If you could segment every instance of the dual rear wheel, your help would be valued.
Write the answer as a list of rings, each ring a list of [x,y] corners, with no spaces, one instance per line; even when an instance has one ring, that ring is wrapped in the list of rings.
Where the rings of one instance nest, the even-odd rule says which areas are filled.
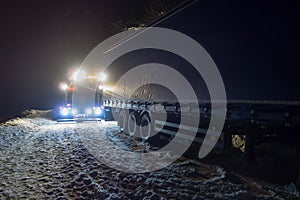
[[[140,127],[139,125],[140,130],[140,134],[143,139],[148,139],[151,135],[151,122],[150,117],[146,114],[144,114],[141,119],[140,122]]]
[[[132,112],[125,114],[129,111],[123,110],[119,112],[118,119],[118,125],[120,126],[121,130],[128,134],[132,136],[139,137],[146,140],[147,139],[151,136],[151,120],[148,114],[144,114],[140,116],[138,113]]]

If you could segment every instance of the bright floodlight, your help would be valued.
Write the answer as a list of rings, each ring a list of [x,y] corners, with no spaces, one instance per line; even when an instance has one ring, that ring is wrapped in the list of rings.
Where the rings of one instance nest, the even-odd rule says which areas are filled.
[[[81,79],[87,78],[87,77],[84,71],[82,70],[79,70],[75,71],[72,75],[73,82],[74,80],[75,82],[80,80]]]
[[[112,91],[110,87],[106,86],[104,88],[103,86],[103,91]]]
[[[102,73],[99,77],[99,81],[103,82],[107,79],[107,75],[103,73],[103,75]]]
[[[95,109],[94,107],[94,111],[95,115],[101,115],[102,113],[102,111],[100,107],[96,107]]]
[[[62,108],[60,112],[62,116],[65,116],[69,114],[69,110],[68,109],[64,107],[65,108]]]
[[[67,90],[68,89],[68,85],[65,83],[61,83],[59,86],[59,88],[63,91]]]
[[[75,71],[72,75],[72,79],[75,81],[78,79],[79,71],[78,69],[77,71]]]
[[[108,86],[99,85],[98,87],[100,91],[101,90],[105,92],[105,91],[109,91],[112,92],[113,90],[114,89]]]

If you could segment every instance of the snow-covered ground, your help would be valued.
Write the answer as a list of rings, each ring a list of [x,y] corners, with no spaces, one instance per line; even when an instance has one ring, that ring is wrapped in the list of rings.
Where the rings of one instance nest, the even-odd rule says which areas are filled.
[[[120,131],[115,122],[87,123],[76,124],[72,123],[57,123],[45,118],[48,112],[38,111],[27,111],[27,117],[13,119],[0,125],[0,199],[120,199],[290,199],[297,197],[284,191],[287,188],[260,183],[247,177],[236,175],[234,180],[228,176],[225,170],[217,166],[204,164],[200,162],[182,157],[181,159],[169,166],[160,170],[152,172],[135,174],[122,172],[111,168],[100,162],[89,152],[80,138],[77,127],[89,134],[95,126],[104,130],[96,133],[101,137],[107,137],[122,149],[141,151],[149,151],[149,146],[133,139]],[[119,157],[111,152],[98,152],[102,154],[108,154],[112,157]]]

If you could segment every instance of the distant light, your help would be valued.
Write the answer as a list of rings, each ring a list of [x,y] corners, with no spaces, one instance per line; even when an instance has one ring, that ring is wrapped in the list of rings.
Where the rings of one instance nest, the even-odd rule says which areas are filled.
[[[74,72],[73,73],[71,77],[71,79],[75,82],[76,82],[82,79],[87,78],[88,78],[83,70],[78,70]]]
[[[94,107],[94,114],[97,115],[101,115],[102,113],[102,109],[100,107],[96,107],[95,109]]]
[[[64,107],[60,110],[60,114],[63,116],[67,116],[69,113],[69,112],[68,108]]]
[[[67,90],[68,88],[68,84],[64,83],[60,83],[59,86],[59,88],[63,91]]]
[[[89,108],[85,110],[85,113],[89,115],[93,114],[92,113],[92,109]]]
[[[87,76],[88,79],[96,79],[98,77],[96,76]]]
[[[102,82],[106,81],[107,77],[107,75],[103,73],[103,74],[100,75],[98,80]]]
[[[112,88],[108,86],[106,86],[102,89],[105,91],[112,91]]]
[[[72,114],[74,115],[78,114],[78,110],[75,108],[72,109]]]
[[[72,75],[72,79],[75,81],[77,81],[79,74],[79,70],[75,71]]]
[[[99,85],[99,87],[98,85],[99,90],[103,90],[104,92],[107,91],[112,91],[112,88],[108,86]]]

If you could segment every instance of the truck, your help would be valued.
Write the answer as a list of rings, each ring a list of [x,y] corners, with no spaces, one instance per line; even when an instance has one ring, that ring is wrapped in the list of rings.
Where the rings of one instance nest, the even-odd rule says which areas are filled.
[[[300,113],[299,72],[295,53],[299,42],[294,33],[299,32],[295,27],[286,25],[296,23],[295,18],[290,18],[273,11],[282,6],[275,3],[267,7],[259,1],[243,2],[236,1],[224,2],[214,1],[187,1],[147,26],[171,29],[187,35],[203,46],[217,65],[226,89],[226,101],[220,102],[215,99],[211,99],[206,83],[192,68],[187,60],[170,52],[149,48],[131,51],[121,56],[110,64],[109,68],[99,70],[100,74],[107,73],[110,77],[110,81],[95,84],[89,102],[96,102],[106,110],[107,120],[116,120],[122,131],[150,142],[158,142],[164,145],[175,139],[179,143],[185,143],[192,139],[192,146],[199,149],[203,144],[215,149],[221,150],[232,146],[232,138],[237,135],[246,138],[245,156],[254,157],[254,145],[266,143],[278,143],[292,145],[299,148]],[[134,87],[124,82],[117,84],[124,74],[137,66],[147,63],[160,63],[170,66],[187,78],[197,97],[197,101],[179,101],[177,96],[169,88],[151,81],[160,75],[156,68],[149,65],[146,70],[131,78],[137,83]],[[119,40],[102,51],[102,55],[117,51],[127,44],[135,41],[140,36],[147,34],[148,29],[146,28],[136,34],[124,36],[124,40]],[[215,130],[211,122],[213,117],[218,114],[218,104],[226,106],[224,124],[222,130]],[[220,132],[216,144],[209,144],[206,139],[208,133]],[[197,118],[201,118],[196,126],[188,123]],[[89,69],[100,69],[102,64],[96,64]],[[278,25],[274,23],[272,16],[282,22]],[[82,66],[89,66],[88,57]],[[177,85],[182,92],[186,89],[180,85]],[[216,109],[213,114],[212,109],[213,102]],[[249,9],[248,2],[253,6],[253,10]],[[191,132],[196,132],[195,137],[191,137]],[[94,99],[100,95],[99,101]],[[254,14],[261,12],[265,15]],[[133,91],[130,95],[128,91]],[[182,119],[186,119],[183,124]]]
[[[97,88],[93,87],[97,81],[97,76],[92,73],[88,75],[77,70],[72,73],[72,74],[68,79],[68,83],[64,82],[60,83],[59,88],[63,91],[64,99],[62,104],[58,106],[55,112],[55,119],[59,122],[76,121],[74,122],[93,121],[100,121],[105,119],[105,109],[102,104],[102,96],[103,90],[99,84]],[[88,93],[93,93],[94,99],[90,102],[88,97]],[[81,92],[81,97],[77,98],[76,93]]]

